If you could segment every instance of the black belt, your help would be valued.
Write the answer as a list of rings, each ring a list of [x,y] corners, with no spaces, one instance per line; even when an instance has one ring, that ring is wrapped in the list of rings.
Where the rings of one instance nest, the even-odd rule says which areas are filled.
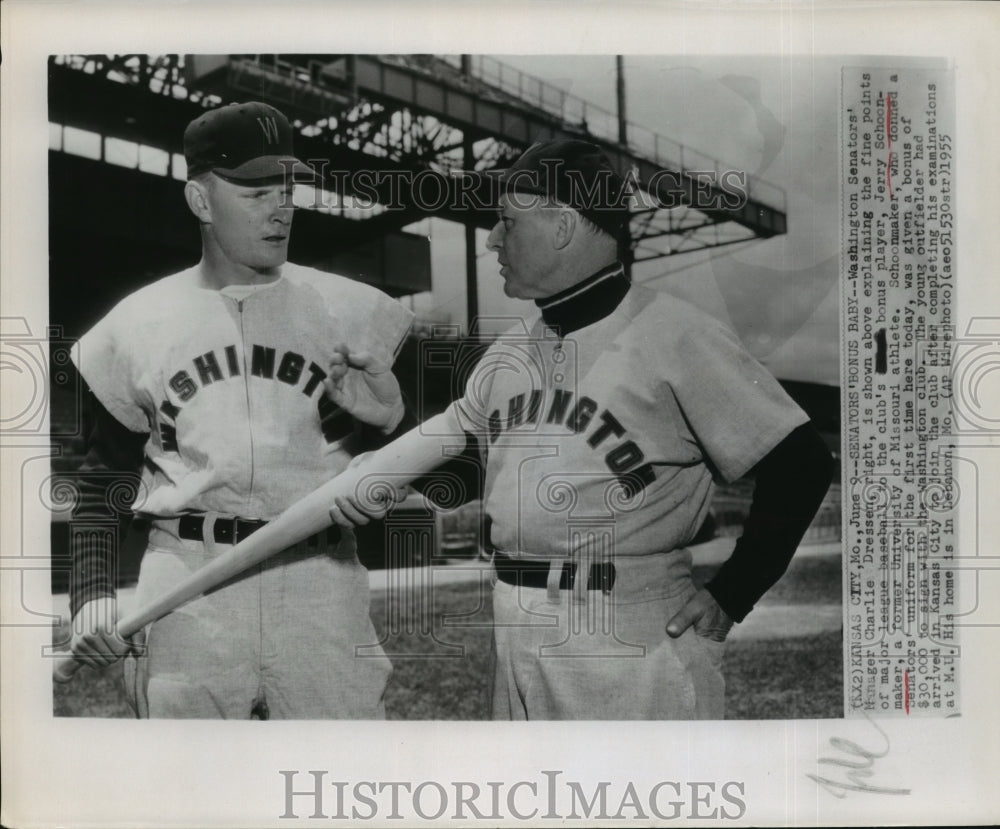
[[[236,518],[215,518],[213,530],[213,535],[215,543],[236,544],[248,537],[265,525],[267,521]],[[178,535],[181,539],[199,541],[204,541],[204,533],[205,515],[185,515],[180,517],[178,524]],[[326,531],[325,538],[328,544],[333,545],[339,543],[341,536],[340,527],[333,526]],[[324,537],[323,533],[309,537],[305,542],[310,546],[317,546]]]
[[[546,560],[528,559],[514,559],[496,550],[493,561],[498,578],[506,583],[525,587],[546,588],[552,563]],[[613,562],[594,562],[589,569],[587,590],[601,590],[607,593],[611,591],[616,579],[616,570]],[[559,589],[566,590],[573,588],[578,567],[577,562],[567,561],[562,562],[562,571],[560,575]]]

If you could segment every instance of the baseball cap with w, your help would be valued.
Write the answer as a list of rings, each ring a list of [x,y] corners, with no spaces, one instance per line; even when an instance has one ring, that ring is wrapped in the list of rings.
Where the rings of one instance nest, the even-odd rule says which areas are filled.
[[[207,111],[189,124],[184,132],[184,148],[188,179],[209,171],[233,183],[251,185],[290,178],[298,180],[315,178],[315,172],[295,157],[293,149],[293,132],[288,120],[280,111],[260,101],[231,104]]]

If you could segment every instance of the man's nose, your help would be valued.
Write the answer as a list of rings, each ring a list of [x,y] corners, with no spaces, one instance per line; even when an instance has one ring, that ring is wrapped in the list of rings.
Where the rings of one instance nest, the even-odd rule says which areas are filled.
[[[286,223],[290,222],[293,214],[294,206],[291,194],[280,193],[272,200],[271,211],[271,220]]]
[[[502,221],[498,221],[491,230],[486,241],[486,248],[490,251],[498,251],[502,243],[503,229],[503,225]]]

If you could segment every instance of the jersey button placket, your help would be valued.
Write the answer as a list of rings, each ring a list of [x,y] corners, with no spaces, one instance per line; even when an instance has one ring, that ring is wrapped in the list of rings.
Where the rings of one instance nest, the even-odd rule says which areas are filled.
[[[564,347],[563,340],[559,339],[555,343],[552,348],[549,361],[550,367],[550,386],[564,386],[569,378],[570,368],[567,351]]]
[[[247,496],[244,511],[251,512],[250,508],[253,502],[254,462],[253,417],[250,383],[250,361],[248,357],[247,331],[250,326],[247,320],[249,314],[245,299],[236,302],[239,321],[241,342],[243,357],[243,377],[245,393],[246,409],[247,446],[249,477],[247,485]]]

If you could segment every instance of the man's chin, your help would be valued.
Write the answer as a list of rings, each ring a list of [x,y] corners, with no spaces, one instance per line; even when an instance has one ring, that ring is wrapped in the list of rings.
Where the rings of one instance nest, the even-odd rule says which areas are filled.
[[[517,287],[512,285],[508,282],[505,282],[503,288],[505,295],[510,298],[524,299],[523,292],[519,291]]]
[[[263,257],[253,266],[255,270],[263,272],[274,270],[279,268],[287,262],[287,254]]]

